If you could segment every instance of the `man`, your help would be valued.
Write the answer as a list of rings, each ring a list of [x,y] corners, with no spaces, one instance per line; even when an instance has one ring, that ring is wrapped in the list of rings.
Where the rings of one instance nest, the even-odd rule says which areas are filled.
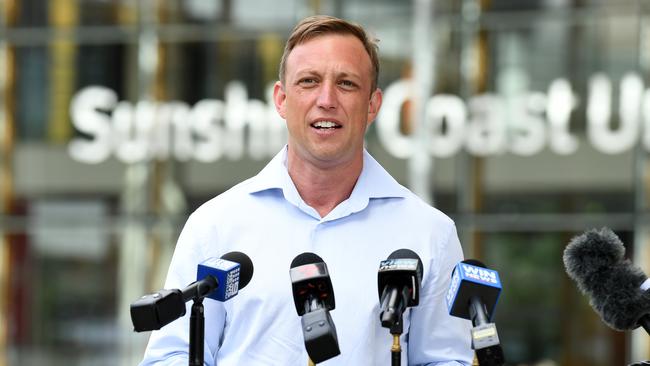
[[[378,263],[399,248],[408,248],[419,254],[425,264],[419,306],[407,310],[404,315],[402,364],[465,365],[471,362],[468,321],[448,316],[444,300],[453,266],[462,259],[462,251],[453,222],[448,217],[425,203],[395,181],[363,148],[365,132],[378,113],[383,93],[377,88],[378,62],[376,45],[359,26],[332,17],[318,16],[305,19],[296,26],[286,45],[280,68],[280,80],[274,87],[274,100],[278,112],[286,121],[289,134],[287,146],[258,174],[204,204],[191,215],[179,238],[166,281],[165,288],[182,288],[194,280],[197,264],[209,257],[218,257],[232,250],[242,251],[251,257],[255,268],[251,282],[238,296],[224,303],[204,300],[206,324],[205,360],[207,364],[223,366],[288,365],[306,365],[308,360],[299,319],[294,306],[288,272],[293,259],[302,252],[315,252],[328,264],[336,300],[336,308],[331,312],[337,331],[341,354],[322,365],[390,365],[392,337],[380,324],[377,278]],[[152,334],[143,364],[183,365],[187,363],[188,341],[188,315]]]

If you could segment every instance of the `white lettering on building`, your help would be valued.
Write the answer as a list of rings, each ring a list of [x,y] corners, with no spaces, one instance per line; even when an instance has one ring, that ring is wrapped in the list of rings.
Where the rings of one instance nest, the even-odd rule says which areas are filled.
[[[286,142],[286,124],[277,113],[272,100],[272,88],[266,90],[267,103],[257,100],[249,100],[244,85],[239,82],[231,82],[226,87],[224,101],[213,99],[201,100],[191,107],[186,103],[178,101],[167,102],[139,101],[135,104],[125,101],[119,101],[115,92],[105,87],[93,86],[82,89],[73,98],[70,111],[72,123],[76,129],[87,136],[74,138],[69,145],[69,152],[73,159],[87,163],[101,163],[112,155],[122,162],[131,163],[155,159],[164,160],[172,157],[180,161],[196,160],[202,162],[212,162],[224,158],[237,161],[247,155],[255,159],[262,159],[276,154]]]
[[[214,162],[220,159],[238,160],[247,156],[254,159],[265,159],[274,155],[286,142],[286,125],[274,108],[271,86],[267,89],[264,101],[248,99],[247,90],[241,82],[234,81],[225,86],[224,100],[204,99],[192,106],[180,101],[165,102],[141,101],[134,103],[119,101],[115,92],[105,87],[93,86],[82,89],[73,98],[70,109],[73,126],[84,135],[74,138],[69,145],[70,155],[76,160],[88,163],[99,163],[113,156],[126,163],[173,158],[182,161]],[[429,154],[441,158],[453,156],[463,149],[476,156],[488,156],[509,153],[521,156],[532,156],[546,148],[559,155],[574,154],[579,148],[578,139],[570,131],[571,116],[580,103],[567,79],[559,78],[551,82],[546,92],[531,91],[507,96],[491,93],[472,96],[466,101],[452,94],[433,95],[426,103],[425,133],[430,134]],[[606,75],[598,73],[590,77],[585,104],[587,140],[596,150],[606,154],[615,154],[628,151],[639,143],[650,152],[650,89],[644,89],[642,78],[636,73],[625,74],[616,88]],[[413,153],[412,137],[400,131],[402,108],[411,95],[412,81],[398,79],[385,89],[382,107],[376,121],[378,139],[386,151],[398,158],[408,159]]]
[[[431,134],[430,154],[435,157],[447,157],[463,149],[476,156],[486,156],[502,154],[507,152],[522,156],[534,155],[546,148],[559,155],[568,155],[576,152],[579,147],[578,140],[570,131],[571,115],[578,105],[578,100],[566,79],[561,78],[552,81],[547,92],[529,92],[509,97],[488,93],[470,97],[465,104],[459,97],[452,95],[433,95],[426,105],[425,133]],[[629,73],[621,79],[618,89],[618,110],[616,114],[612,113],[614,91],[610,79],[601,73],[591,76],[586,106],[586,133],[588,140],[596,150],[606,154],[615,154],[630,150],[640,140],[646,150],[650,150],[650,89],[644,90],[642,80],[637,73]],[[402,134],[399,129],[402,107],[411,94],[411,81],[400,80],[385,88],[385,100],[377,120],[377,135],[384,148],[392,155],[399,158],[409,158],[414,152],[410,136]],[[442,130],[443,117],[447,128]],[[615,128],[614,118],[619,120]]]

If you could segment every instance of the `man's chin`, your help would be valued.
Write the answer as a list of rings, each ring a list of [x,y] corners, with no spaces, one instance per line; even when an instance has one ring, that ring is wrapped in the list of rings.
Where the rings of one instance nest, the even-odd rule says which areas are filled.
[[[289,144],[289,155],[306,163],[325,168],[330,167],[334,167],[343,165],[347,165],[352,162],[362,159],[362,149],[356,151],[340,144],[329,144],[320,143],[300,148],[296,147],[292,149],[295,145]]]

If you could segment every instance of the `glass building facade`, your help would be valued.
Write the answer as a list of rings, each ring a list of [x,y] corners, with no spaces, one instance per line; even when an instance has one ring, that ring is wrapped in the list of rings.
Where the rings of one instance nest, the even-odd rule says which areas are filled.
[[[176,239],[188,214],[203,202],[258,172],[286,142],[286,130],[270,98],[284,44],[294,23],[311,14],[330,14],[361,23],[380,40],[382,112],[367,134],[367,148],[399,181],[455,219],[466,258],[478,258],[500,272],[504,288],[495,318],[506,357],[511,365],[619,365],[650,358],[650,344],[644,331],[616,332],[604,325],[565,273],[561,255],[570,239],[587,229],[608,226],[625,242],[628,257],[650,274],[650,226],[648,219],[650,184],[650,91],[645,84],[650,76],[650,3],[643,0],[416,0],[403,2],[383,0],[236,0],[0,0],[0,297],[0,365],[132,365],[138,363],[149,335],[133,333],[128,305],[142,295],[161,288]]]

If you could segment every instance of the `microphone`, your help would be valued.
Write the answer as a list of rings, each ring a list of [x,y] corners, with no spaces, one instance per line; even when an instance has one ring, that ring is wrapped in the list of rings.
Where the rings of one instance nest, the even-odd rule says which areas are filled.
[[[646,291],[648,287],[647,277],[640,268],[632,264],[630,260],[624,258],[625,249],[623,244],[610,228],[603,228],[599,230],[593,229],[573,238],[567,246],[564,252],[563,259],[567,273],[576,283],[580,291],[589,298],[590,304],[608,326],[619,331],[631,330],[641,326],[650,334],[650,292]]]
[[[156,330],[185,315],[186,311],[185,303],[190,300],[206,297],[223,302],[237,295],[239,289],[244,287],[250,282],[253,272],[253,263],[246,254],[239,252],[230,252],[225,254],[220,258],[210,258],[198,265],[197,270],[197,280],[183,289],[164,289],[152,294],[145,295],[130,305],[131,318],[136,332]]]
[[[446,297],[449,315],[471,320],[473,327],[471,331],[472,347],[481,366],[499,366],[505,364],[505,358],[499,340],[495,324],[491,322],[501,290],[501,284],[498,272],[488,269],[481,261],[469,259],[458,263],[452,272],[451,284]]]
[[[207,297],[218,301],[223,302],[237,295],[239,288],[244,288],[251,280],[253,273],[253,265],[251,259],[244,253],[235,251],[224,254],[221,258],[210,258],[197,266],[197,281],[183,290],[184,296],[187,290],[189,296],[188,300],[195,297]],[[210,287],[216,279],[216,286]],[[201,292],[202,287],[206,289]],[[193,292],[195,287],[197,292]]]
[[[423,267],[422,262],[417,254],[411,250],[407,249],[399,249],[390,254],[388,259],[380,262],[378,273],[378,287],[381,311],[380,316],[382,327],[390,328],[401,327],[401,319],[403,313],[407,307],[417,306],[419,302],[419,295],[423,271]]]
[[[301,322],[306,350],[311,360],[315,363],[319,363],[339,355],[340,351],[335,326],[329,312],[335,308],[335,299],[327,267],[322,258],[313,253],[307,252],[294,257],[289,270],[295,307],[298,314],[301,318]]]

